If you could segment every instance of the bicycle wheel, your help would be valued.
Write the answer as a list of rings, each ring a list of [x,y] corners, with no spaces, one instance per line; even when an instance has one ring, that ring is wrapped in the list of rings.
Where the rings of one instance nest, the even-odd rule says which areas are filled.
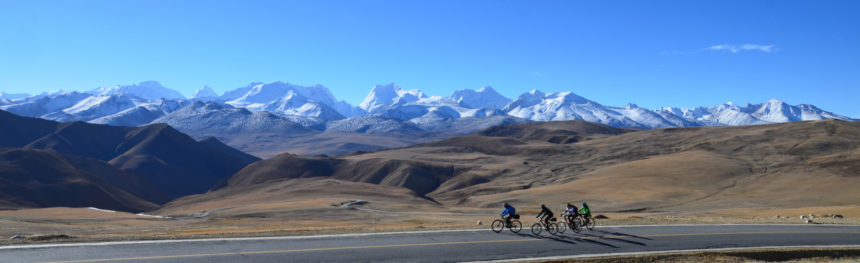
[[[520,221],[518,220],[512,220],[510,228],[511,232],[515,233],[519,233],[521,231],[522,227],[522,225]]]
[[[550,235],[556,235],[558,233],[556,225],[557,224],[551,223],[549,224],[548,224],[546,228]]]
[[[586,224],[586,228],[589,230],[593,230],[596,224],[596,220],[593,218],[589,218],[588,222]]]
[[[567,224],[564,222],[560,222],[556,223],[556,228],[558,229],[558,233],[561,234],[563,234],[567,229]]]
[[[539,223],[534,223],[531,228],[532,233],[535,235],[539,235],[543,230],[543,226]]]
[[[503,220],[497,219],[491,223],[491,228],[493,232],[500,233],[505,228],[505,224]]]
[[[581,232],[583,224],[581,218],[578,217],[574,219],[572,224],[573,228],[572,228],[574,232],[578,233]]]

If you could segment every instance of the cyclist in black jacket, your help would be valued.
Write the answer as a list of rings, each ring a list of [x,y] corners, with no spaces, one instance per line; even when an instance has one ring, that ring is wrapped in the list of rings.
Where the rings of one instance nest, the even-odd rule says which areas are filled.
[[[550,221],[554,216],[553,212],[544,204],[542,204],[541,207],[541,211],[536,217],[536,218],[540,218],[544,223],[545,228],[549,231],[549,227]]]

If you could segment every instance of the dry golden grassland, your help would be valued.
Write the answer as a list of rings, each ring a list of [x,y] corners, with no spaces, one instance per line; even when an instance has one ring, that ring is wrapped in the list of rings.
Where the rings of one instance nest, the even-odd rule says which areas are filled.
[[[163,218],[79,208],[55,208],[0,211],[0,237],[68,235],[64,240],[114,240],[289,235],[434,229],[486,228],[499,214],[503,202],[511,202],[523,216],[524,226],[531,223],[542,203],[559,212],[565,203],[588,201],[595,215],[605,215],[598,225],[743,223],[748,224],[806,224],[799,216],[814,214],[816,224],[860,224],[860,199],[856,189],[860,189],[860,124],[853,122],[822,121],[756,126],[665,129],[606,134],[586,131],[593,129],[615,131],[611,128],[582,122],[528,123],[520,133],[512,126],[501,127],[523,135],[512,137],[470,135],[411,147],[344,156],[304,158],[283,155],[253,164],[233,176],[223,188],[174,200],[149,213]],[[551,143],[558,133],[577,141],[569,144]],[[346,207],[342,205],[351,200],[362,200],[367,202]],[[562,133],[551,132],[553,127],[567,129]],[[31,240],[14,242],[52,242]],[[840,219],[824,215],[842,215]],[[12,244],[4,238],[0,244]]]
[[[200,217],[205,211],[173,213],[160,213],[170,218],[158,218],[121,212],[108,212],[82,208],[53,208],[0,211],[0,237],[5,237],[0,243],[4,245],[33,243],[137,240],[227,237],[278,236],[421,230],[486,228],[497,217],[498,209],[423,207],[417,210],[412,206],[380,200],[369,200],[367,204],[349,207],[341,207],[342,203],[352,200],[348,198],[325,198],[323,199],[289,201],[244,205],[210,211],[205,217]],[[732,223],[755,224],[800,224],[805,223],[798,218],[802,211],[815,211],[820,215],[826,213],[841,213],[845,219],[817,218],[815,223],[826,224],[860,224],[860,207],[833,207],[778,209],[741,209],[716,211],[705,213],[664,215],[649,213],[596,213],[610,217],[598,221],[600,225],[685,224],[711,224]],[[537,209],[521,209],[524,224],[530,224]],[[29,240],[10,241],[5,239],[14,235],[25,235]],[[776,218],[774,214],[793,215]]]

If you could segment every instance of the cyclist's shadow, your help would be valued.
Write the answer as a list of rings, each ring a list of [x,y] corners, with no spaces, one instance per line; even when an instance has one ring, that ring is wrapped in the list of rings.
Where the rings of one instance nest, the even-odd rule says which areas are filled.
[[[647,246],[647,244],[640,242],[628,240],[621,238],[614,237],[601,235],[597,235],[586,233],[582,233],[582,235],[589,237],[603,239],[618,241],[642,246]],[[634,237],[636,236],[624,235],[617,235],[620,236],[627,236]],[[639,238],[647,239],[651,240],[652,239],[646,238],[641,237]]]
[[[615,248],[620,248],[620,247],[610,244],[594,240],[584,239],[573,237],[555,235],[551,236],[545,236],[529,234],[516,233],[516,235],[523,237],[527,237],[534,238],[556,241],[574,245],[578,243],[573,241],[573,240],[595,244]]]
[[[602,230],[596,230],[594,231],[599,232],[603,234],[615,235],[619,236],[623,236],[641,239],[650,240],[654,240],[651,238],[643,237],[636,235],[618,232],[613,232]]]

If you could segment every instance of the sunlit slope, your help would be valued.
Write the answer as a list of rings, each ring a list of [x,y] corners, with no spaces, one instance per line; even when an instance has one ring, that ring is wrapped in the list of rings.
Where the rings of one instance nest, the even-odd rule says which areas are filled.
[[[856,194],[860,181],[860,123],[827,120],[741,127],[710,127],[651,130],[631,130],[578,121],[521,124],[495,127],[469,135],[411,147],[336,157],[304,157],[284,155],[255,163],[238,172],[216,190],[200,197],[238,189],[263,195],[279,193],[267,185],[303,178],[331,179],[407,189],[409,195],[451,207],[495,207],[506,201],[531,206],[543,203],[560,206],[565,203],[586,201],[603,211],[680,212],[749,207],[837,206],[858,204],[860,197]],[[342,189],[313,188],[316,196],[339,193]],[[366,192],[368,199],[383,192]]]

